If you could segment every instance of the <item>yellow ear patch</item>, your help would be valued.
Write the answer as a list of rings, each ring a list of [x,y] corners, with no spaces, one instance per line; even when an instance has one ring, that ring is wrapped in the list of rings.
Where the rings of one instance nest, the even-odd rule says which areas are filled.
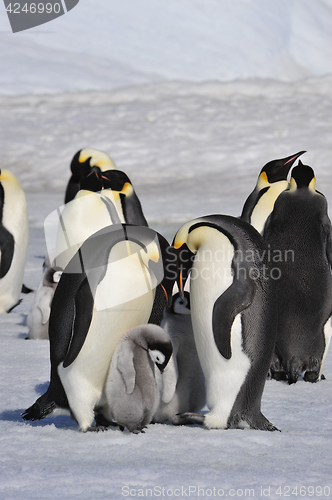
[[[192,225],[197,223],[200,222],[200,219],[195,219],[197,220],[192,220],[184,224],[178,231],[174,239],[174,243],[173,244],[174,248],[179,249],[183,244],[187,243],[188,235],[189,230]]]
[[[309,186],[308,186],[311,191],[316,192],[315,188],[316,186],[316,179],[314,176],[313,178],[309,184]]]
[[[174,241],[174,247],[175,249],[179,249],[184,243],[185,242],[181,240],[176,238]]]
[[[18,183],[18,181],[14,174],[10,171],[6,169],[1,169],[0,172],[0,181],[4,181],[5,180],[13,182]]]
[[[100,167],[103,171],[108,170],[116,169],[115,165],[111,158],[105,153],[101,151],[90,148],[87,148],[82,150],[79,156],[79,162],[81,163],[85,162],[89,158],[91,158],[90,163],[91,167],[96,166]]]
[[[297,184],[294,178],[292,177],[291,176],[290,183],[290,191],[292,191],[297,189]]]
[[[270,186],[270,184],[268,180],[267,175],[265,171],[263,171],[259,176],[257,183],[257,186],[259,190],[263,189],[265,187]]]
[[[133,189],[132,185],[128,182],[126,182],[123,186],[121,191],[119,192],[127,196],[129,196],[133,193]]]

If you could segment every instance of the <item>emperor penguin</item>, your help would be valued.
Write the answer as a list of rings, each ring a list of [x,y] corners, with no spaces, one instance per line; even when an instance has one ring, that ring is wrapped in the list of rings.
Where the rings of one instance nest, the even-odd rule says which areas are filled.
[[[20,303],[19,297],[22,289],[24,271],[26,259],[28,243],[28,220],[27,207],[25,195],[21,186],[15,175],[7,169],[1,169],[0,172],[0,313],[7,313]]]
[[[93,148],[86,148],[78,151],[74,156],[70,166],[72,174],[68,182],[65,194],[65,203],[71,201],[77,193],[79,189],[79,184],[82,174],[86,172],[89,172],[92,167],[97,166],[103,171],[114,170],[116,167],[113,161],[107,153]]]
[[[153,307],[156,285],[160,283],[168,297],[174,282],[172,267],[167,251],[169,243],[151,228],[119,224],[104,228],[86,240],[65,269],[58,284],[52,303],[49,326],[51,374],[48,390],[22,415],[24,420],[37,420],[54,413],[68,410],[77,422],[81,431],[94,430],[93,423],[95,410],[102,415],[106,402],[103,390],[113,353],[123,334],[131,328],[148,322]]]
[[[135,224],[142,226],[148,226],[140,204],[129,179],[122,171],[116,171],[102,172],[99,167],[94,167],[89,171],[84,173],[80,181],[81,188],[77,193],[74,199],[49,216],[51,221],[55,218],[56,232],[53,227],[47,234],[51,233],[51,239],[56,233],[55,258],[51,258],[52,266],[64,269],[77,250],[88,237],[109,224],[118,224],[122,223]],[[49,254],[54,255],[50,249],[48,244]]]
[[[262,169],[259,175],[256,186],[245,202],[242,212],[241,218],[255,227],[257,231],[262,234],[266,220],[272,211],[276,200],[281,193],[288,188],[287,176],[292,166],[296,160],[300,156],[306,152],[301,150],[300,152],[282,159],[279,159],[268,162]]]
[[[210,410],[207,414],[184,413],[185,423],[201,423],[207,428],[235,428],[244,427],[272,431],[276,429],[261,412],[261,399],[274,348],[276,329],[276,313],[273,282],[269,276],[269,264],[266,255],[266,245],[261,235],[248,223],[240,219],[224,215],[209,215],[189,222],[183,225],[177,233],[173,243],[178,259],[178,285],[181,292],[190,271],[190,287],[191,313],[196,346],[200,362],[205,378],[207,405]]]
[[[140,201],[129,178],[125,172],[118,170],[113,170],[103,171],[98,167],[93,167],[90,171],[83,174],[80,181],[80,190],[85,190],[97,192],[103,192],[115,205],[116,210],[122,223],[134,224],[144,226],[149,226],[144,216]],[[109,190],[111,190],[111,195]]]
[[[146,324],[129,329],[121,338],[113,354],[105,386],[105,393],[107,404],[106,416],[109,420],[113,419],[119,425],[134,433],[144,432],[144,428],[150,423],[159,401],[159,393],[155,375],[155,367],[158,372],[163,372],[172,354],[172,344],[168,335],[160,326]]]
[[[165,308],[164,315],[161,326],[168,334],[171,340],[173,348],[173,353],[163,373],[156,371],[156,378],[160,393],[160,399],[159,404],[154,414],[153,419],[153,423],[163,423],[169,420],[176,425],[185,423],[185,419],[179,415],[188,412],[198,412],[205,406],[206,400],[204,375],[201,368],[196,348],[192,326],[190,306],[190,293],[184,290],[183,297],[177,292],[172,298],[172,303],[170,308]]]
[[[275,354],[271,369],[272,379],[287,379],[289,384],[295,383],[304,371],[304,381],[316,382],[320,379],[331,336],[332,290],[331,266],[332,262],[332,246],[331,223],[328,216],[327,201],[323,194],[315,190],[315,176],[312,167],[300,163],[292,170],[289,190],[282,193],[277,200],[265,227],[264,238],[270,246],[275,266],[278,271],[276,306],[278,310],[278,321]]]
[[[27,320],[27,325],[29,329],[27,339],[49,339],[48,328],[51,305],[55,290],[63,271],[52,267],[47,256],[43,264],[43,273],[42,278],[35,293],[29,314]]]
[[[99,167],[94,166],[88,171],[83,173],[80,182],[80,189],[76,194],[75,198],[51,214],[45,221],[45,229],[47,246],[51,262],[45,262],[46,269],[54,269],[58,271],[65,268],[85,240],[99,230],[111,224],[126,223],[147,226],[140,202],[127,175],[121,171],[115,170],[102,172]],[[48,317],[57,282],[53,282],[51,287],[45,281],[45,277],[50,275],[48,270],[42,277],[29,313],[28,324],[30,328],[28,338],[48,338]],[[157,297],[160,302],[164,303],[163,296],[158,284]]]

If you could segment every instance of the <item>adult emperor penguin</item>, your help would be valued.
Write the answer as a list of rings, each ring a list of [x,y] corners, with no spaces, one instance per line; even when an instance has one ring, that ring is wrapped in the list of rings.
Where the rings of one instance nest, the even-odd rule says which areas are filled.
[[[123,172],[116,170],[102,172],[99,167],[93,167],[88,171],[83,173],[80,182],[81,188],[73,200],[51,214],[45,221],[45,229],[47,246],[52,263],[45,261],[44,265],[48,270],[42,277],[31,308],[28,320],[29,331],[28,338],[48,338],[48,318],[52,300],[57,283],[45,283],[50,275],[51,269],[56,270],[64,269],[70,260],[87,238],[102,228],[111,224],[126,223],[147,226],[140,202],[127,175]],[[156,302],[164,303],[163,295],[158,284]]]
[[[52,301],[56,287],[60,279],[62,272],[59,270],[52,267],[48,258],[46,258],[43,264],[43,273],[42,278],[35,293],[29,314],[27,320],[27,325],[29,329],[27,339],[49,339],[48,331],[49,319]]]
[[[174,424],[184,424],[185,420],[179,415],[188,412],[198,412],[202,409],[206,402],[204,375],[202,371],[197,353],[192,326],[190,306],[190,296],[189,292],[185,291],[182,299],[179,293],[173,294],[171,307],[165,309],[163,318],[161,325],[171,338],[173,349],[173,353],[168,364],[163,373],[156,372],[156,378],[160,393],[160,401],[153,417],[153,422],[158,423],[162,423],[169,420]]]
[[[107,404],[107,409],[104,413],[109,420],[114,419],[118,425],[128,428],[130,432],[139,433],[150,423],[159,401],[159,392],[155,377],[155,366],[161,373],[166,366],[172,353],[172,343],[167,333],[157,325],[146,324],[129,329],[121,338],[113,354],[105,386],[105,393]]]
[[[274,209],[266,223],[264,237],[274,254],[275,266],[279,271],[279,278],[277,282],[277,291],[276,306],[278,310],[278,323],[275,355],[271,368],[272,377],[278,379],[288,379],[289,384],[296,383],[300,374],[304,372],[304,380],[314,382],[320,379],[331,335],[332,295],[332,279],[331,275],[332,251],[331,223],[327,212],[327,202],[324,196],[315,189],[315,176],[312,168],[299,162],[298,166],[293,169],[291,174],[290,189],[281,194],[275,204]]]
[[[22,415],[25,420],[41,419],[54,412],[68,410],[77,421],[81,431],[93,430],[94,410],[105,406],[104,385],[114,350],[122,335],[131,328],[148,322],[153,306],[156,286],[160,282],[166,291],[171,289],[174,279],[168,254],[168,243],[163,237],[150,228],[126,225],[111,225],[101,230],[84,242],[82,246],[67,266],[61,277],[53,299],[49,324],[51,375],[49,389]]]
[[[190,413],[184,413],[185,422],[199,423],[208,428],[230,428],[247,427],[264,430],[277,430],[261,412],[261,398],[272,357],[275,340],[276,309],[273,282],[269,275],[269,267],[264,240],[254,228],[245,221],[226,215],[214,215],[202,217],[187,223],[177,232],[173,243],[178,255],[178,283],[181,291],[190,269],[190,292],[192,321],[197,351],[205,378],[206,386],[207,404],[210,410],[206,415]]]
[[[19,302],[19,298],[22,288],[24,269],[26,260],[28,241],[28,220],[26,200],[24,193],[17,179],[13,173],[6,169],[1,169],[0,172],[0,313],[6,313],[11,311]]]
[[[77,152],[72,159],[70,167],[72,174],[68,182],[65,195],[65,203],[71,201],[77,193],[79,189],[79,184],[82,174],[86,172],[89,172],[92,167],[97,166],[103,171],[114,170],[116,167],[112,159],[108,155],[108,154],[96,149],[90,148],[86,148]]]
[[[121,222],[123,223],[134,224],[144,226],[149,226],[144,216],[140,201],[129,178],[125,172],[118,170],[111,170],[103,172],[99,167],[93,167],[90,172],[83,174],[80,181],[80,189],[97,192],[104,190],[112,190],[112,194],[109,197],[114,203]],[[110,191],[104,191],[104,193],[107,197],[109,192]]]
[[[102,172],[99,167],[94,167],[89,171],[84,173],[80,182],[81,187],[74,199],[65,205],[58,211],[51,215],[50,219],[55,218],[56,231],[52,228],[48,232],[52,237],[56,233],[55,254],[55,259],[52,251],[50,250],[52,265],[64,269],[83,242],[90,236],[102,228],[111,224],[126,223],[147,226],[146,220],[143,214],[142,207],[129,179],[125,173],[120,171],[112,171]]]
[[[266,220],[272,211],[276,200],[281,193],[288,188],[287,176],[292,166],[296,160],[300,156],[306,152],[301,150],[300,152],[282,159],[278,159],[269,162],[261,169],[256,186],[245,202],[241,216],[241,218],[252,225],[262,234]]]

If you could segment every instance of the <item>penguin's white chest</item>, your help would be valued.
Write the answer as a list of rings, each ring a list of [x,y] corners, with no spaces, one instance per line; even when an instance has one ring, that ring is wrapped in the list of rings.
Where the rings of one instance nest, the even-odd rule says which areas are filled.
[[[0,313],[6,312],[18,302],[22,286],[28,243],[28,218],[26,201],[24,193],[17,180],[6,180],[1,180],[4,190],[4,201],[2,223],[5,228],[11,233],[14,239],[14,251],[11,265],[8,272],[0,281]]]
[[[283,191],[287,189],[288,185],[288,181],[280,181],[269,185],[269,190],[261,196],[253,210],[250,221],[251,225],[259,232],[262,233],[267,219],[272,212],[274,207],[275,202],[278,197]]]
[[[226,237],[221,232],[214,242],[209,241],[207,246],[201,246],[196,256],[193,266],[190,284],[191,296],[191,305],[193,328],[197,350],[206,381],[207,403],[211,411],[205,417],[206,427],[225,428],[227,425],[227,421],[237,396],[250,368],[250,360],[243,350],[242,345],[242,332],[241,315],[236,316],[231,329],[231,345],[232,355],[229,360],[225,359],[219,351],[215,343],[212,325],[213,308],[216,300],[224,293],[226,289],[232,286],[233,280],[231,265],[234,253],[234,248]],[[234,307],[238,305],[234,296]]]

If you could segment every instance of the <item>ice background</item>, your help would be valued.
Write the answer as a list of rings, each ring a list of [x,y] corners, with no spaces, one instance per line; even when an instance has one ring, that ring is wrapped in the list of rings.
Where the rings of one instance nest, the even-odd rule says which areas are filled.
[[[171,240],[179,226],[194,217],[214,213],[239,215],[246,197],[254,187],[260,168],[269,160],[308,150],[301,160],[315,169],[318,187],[332,204],[332,0],[124,0],[82,0],[73,10],[48,24],[12,35],[4,6],[0,4],[0,124],[2,149],[0,168],[8,168],[16,174],[27,194],[30,225],[30,239],[24,284],[36,289],[46,249],[43,232],[44,217],[63,203],[71,158],[79,149],[90,146],[108,152],[118,167],[131,178],[150,226]],[[297,498],[332,498],[331,467],[332,355],[330,350],[324,371],[327,380],[314,385],[300,381],[294,386],[267,380],[262,403],[263,414],[283,432],[275,433],[247,430],[225,431],[151,424],[143,435],[134,435],[114,429],[104,433],[81,434],[70,417],[60,417],[25,424],[19,414],[46,390],[49,378],[49,341],[26,341],[26,319],[32,299],[31,294],[9,315],[1,315],[0,384],[0,498],[6,500],[56,499],[81,500],[145,497],[160,498],[242,497]]]

